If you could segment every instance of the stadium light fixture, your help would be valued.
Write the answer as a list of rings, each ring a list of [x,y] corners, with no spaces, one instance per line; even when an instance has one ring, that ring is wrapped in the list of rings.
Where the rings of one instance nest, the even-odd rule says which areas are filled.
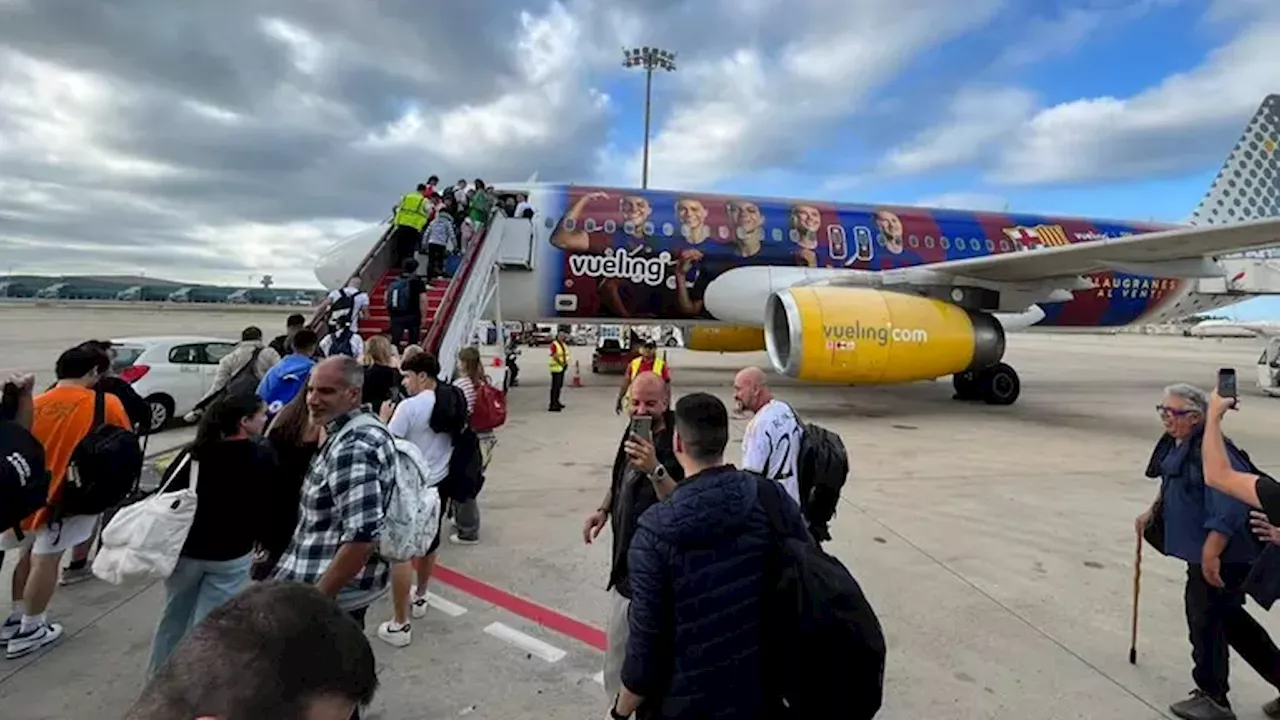
[[[626,68],[644,68],[646,79],[644,114],[644,134],[642,172],[642,188],[647,188],[649,156],[652,78],[655,70],[674,72],[676,68],[676,53],[650,46],[623,48],[624,59],[622,64]]]

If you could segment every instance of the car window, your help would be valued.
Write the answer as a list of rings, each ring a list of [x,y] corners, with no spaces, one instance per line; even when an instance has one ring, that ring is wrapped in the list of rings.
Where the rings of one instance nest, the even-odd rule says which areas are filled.
[[[176,364],[200,364],[202,354],[200,345],[179,345],[173,347],[169,353],[169,362]]]
[[[112,371],[118,371],[126,367],[133,365],[144,351],[145,347],[135,346],[114,345],[111,350],[114,356],[112,364]]]
[[[205,358],[204,362],[208,364],[218,364],[221,360],[235,349],[235,345],[228,343],[210,343],[204,346],[205,350]]]

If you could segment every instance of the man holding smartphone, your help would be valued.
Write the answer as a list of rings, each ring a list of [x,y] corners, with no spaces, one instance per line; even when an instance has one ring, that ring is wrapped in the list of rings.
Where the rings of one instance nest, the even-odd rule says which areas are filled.
[[[586,518],[583,530],[584,542],[591,544],[607,523],[612,522],[612,545],[610,578],[606,587],[611,597],[603,672],[606,690],[612,698],[621,690],[621,673],[629,632],[627,616],[631,595],[628,577],[627,554],[640,516],[650,507],[669,494],[684,477],[673,448],[674,416],[669,407],[666,383],[655,373],[641,373],[632,384],[629,409],[630,420],[615,456],[610,487],[598,509]]]

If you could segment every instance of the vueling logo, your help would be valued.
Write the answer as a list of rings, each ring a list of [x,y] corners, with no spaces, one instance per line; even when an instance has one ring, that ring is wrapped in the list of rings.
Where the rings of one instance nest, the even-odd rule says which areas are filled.
[[[831,325],[823,324],[823,334],[829,350],[853,349],[858,341],[869,341],[885,347],[889,342],[924,343],[928,341],[928,331],[921,329],[897,328],[886,326],[865,326],[859,322],[851,324]]]

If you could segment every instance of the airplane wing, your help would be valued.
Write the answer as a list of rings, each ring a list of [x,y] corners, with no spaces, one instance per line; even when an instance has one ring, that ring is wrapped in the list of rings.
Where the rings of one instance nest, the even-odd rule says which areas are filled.
[[[1271,246],[1280,245],[1280,217],[1223,226],[1196,226],[1078,243],[1054,247],[1043,247],[976,258],[949,261],[927,266],[930,271],[999,282],[1020,283],[1111,270],[1119,266],[1157,266],[1189,261],[1199,261],[1207,257]]]

